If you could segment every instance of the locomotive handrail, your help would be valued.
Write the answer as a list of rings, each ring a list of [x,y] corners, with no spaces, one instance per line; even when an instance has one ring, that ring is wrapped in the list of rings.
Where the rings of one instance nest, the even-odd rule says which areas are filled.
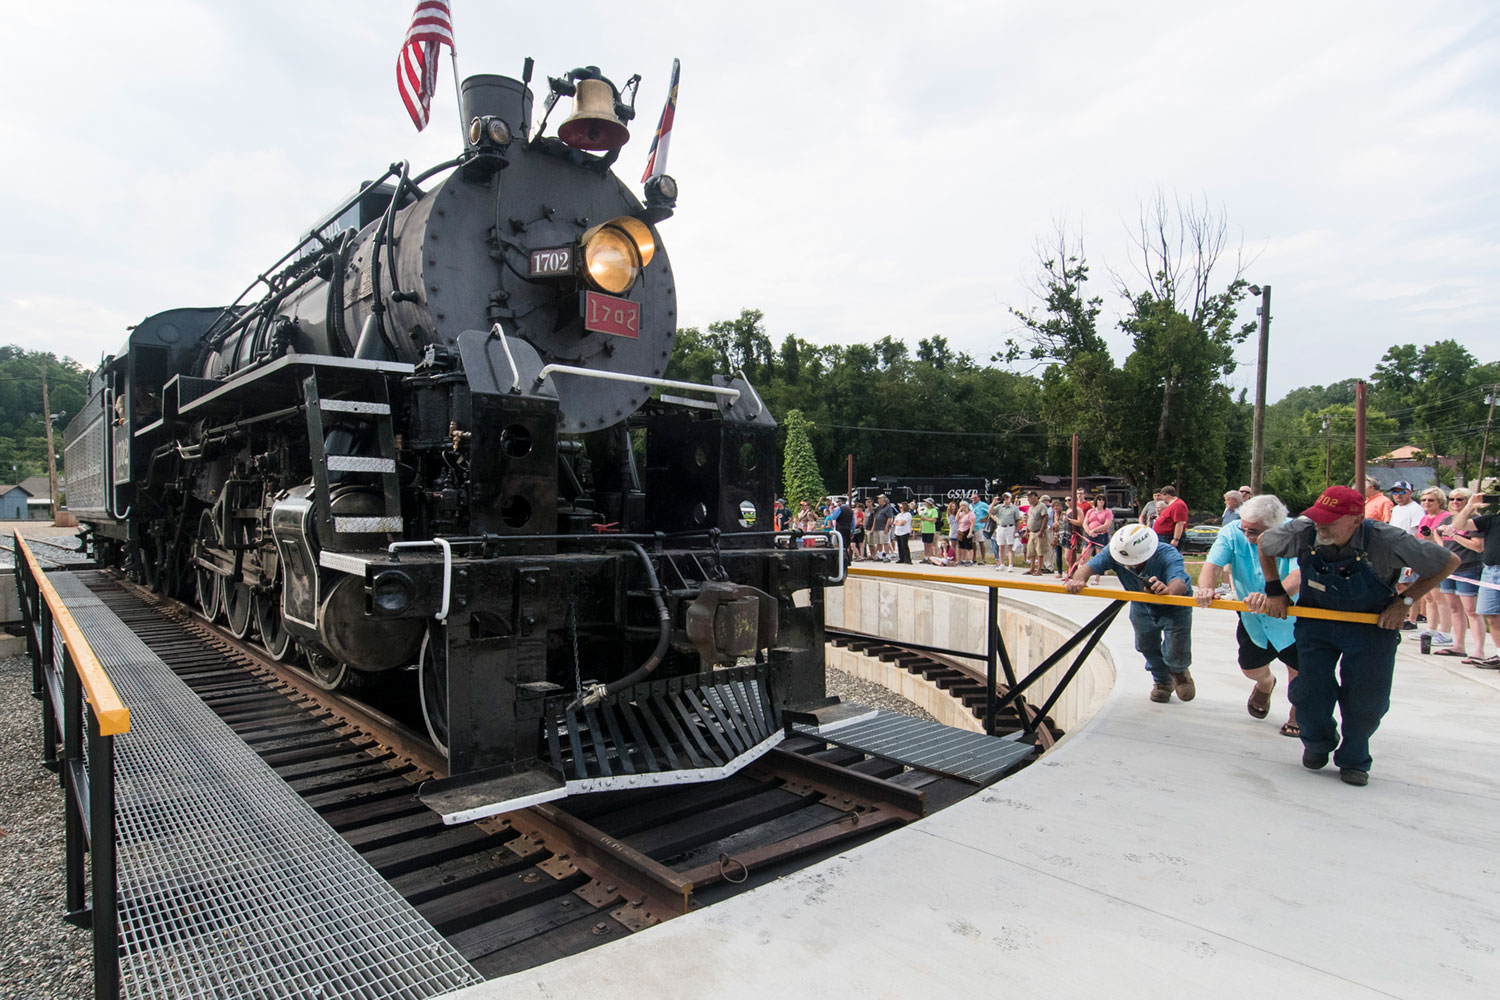
[[[842,584],[847,577],[849,570],[846,564],[846,557],[847,547],[840,532],[832,530],[817,532],[793,531],[773,532],[773,538],[777,540],[784,539],[793,542],[802,539],[821,536],[829,538],[832,543],[830,547],[837,548],[839,556],[838,569],[836,576],[823,578],[826,583],[834,585]]]
[[[697,391],[729,397],[731,404],[737,402],[741,395],[740,390],[727,387],[706,386],[701,384],[614,372],[602,371],[560,364],[547,364],[541,369],[534,382],[539,387],[551,374],[560,373],[613,381],[626,382],[687,391]]]
[[[435,617],[439,621],[445,621],[450,608],[450,602],[453,560],[451,543],[446,538],[434,538],[427,540],[392,542],[387,549],[393,556],[399,549],[435,546],[442,550],[444,563],[442,595],[439,610]]]
[[[108,384],[108,376],[101,393],[104,423],[101,436],[101,445],[103,450],[104,500],[106,514],[121,521],[129,516],[134,506],[128,507],[122,512],[118,511],[118,500],[114,478],[113,401],[115,394]]]
[[[519,390],[521,379],[520,373],[513,356],[508,340],[498,321],[492,328],[491,335],[498,338],[512,371],[513,379],[510,389],[511,393]]]
[[[736,370],[734,374],[744,382],[756,406],[755,412],[751,415],[753,419],[757,417],[764,411],[764,404],[748,378],[744,373],[742,368]]]
[[[40,601],[46,605],[51,615],[52,627],[59,635],[76,671],[86,697],[98,720],[100,735],[118,735],[130,731],[130,711],[116,691],[106,672],[68,608],[45,573],[18,528],[14,533],[17,546],[28,568]]]

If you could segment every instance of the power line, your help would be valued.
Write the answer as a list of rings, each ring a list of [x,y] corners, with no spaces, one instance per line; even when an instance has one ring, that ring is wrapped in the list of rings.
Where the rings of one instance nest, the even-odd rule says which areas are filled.
[[[959,437],[1005,438],[1016,437],[1046,437],[1051,436],[1050,432],[990,431],[956,431],[928,430],[908,428],[892,428],[869,426],[832,424],[809,420],[809,425],[819,428],[885,433]],[[1030,426],[1039,422],[1033,421],[1023,426]]]

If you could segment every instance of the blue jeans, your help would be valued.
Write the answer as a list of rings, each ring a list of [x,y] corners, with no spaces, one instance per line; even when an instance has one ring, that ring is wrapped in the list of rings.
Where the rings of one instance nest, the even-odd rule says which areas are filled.
[[[1172,683],[1172,674],[1181,674],[1187,671],[1191,662],[1191,608],[1183,606],[1149,604],[1142,602],[1131,602],[1129,615],[1136,637],[1136,649],[1144,655],[1147,668],[1157,683]]]
[[[1395,657],[1400,632],[1371,625],[1298,618],[1295,629],[1299,674],[1290,684],[1289,699],[1296,708],[1303,746],[1315,752],[1332,752],[1337,767],[1368,771],[1372,762],[1368,743],[1389,707]],[[1337,704],[1342,724],[1342,739],[1332,716]]]

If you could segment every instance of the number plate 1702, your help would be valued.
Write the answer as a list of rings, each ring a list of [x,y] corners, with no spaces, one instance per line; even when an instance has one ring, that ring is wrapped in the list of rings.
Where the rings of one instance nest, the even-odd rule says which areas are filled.
[[[605,333],[634,339],[639,337],[640,305],[635,302],[590,291],[584,293],[584,326],[587,331]]]
[[[529,272],[531,276],[561,276],[573,274],[573,248],[568,246],[532,250],[529,259]]]

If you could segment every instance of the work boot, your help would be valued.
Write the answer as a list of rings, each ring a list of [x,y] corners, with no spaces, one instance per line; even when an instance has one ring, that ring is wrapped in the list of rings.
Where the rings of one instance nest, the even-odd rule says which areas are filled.
[[[1312,770],[1319,770],[1326,766],[1329,760],[1329,754],[1326,752],[1321,752],[1308,749],[1304,749],[1302,763],[1305,768]]]
[[[1181,701],[1186,702],[1193,700],[1196,693],[1196,687],[1189,670],[1185,670],[1181,673],[1173,675],[1176,694]]]
[[[1341,780],[1345,783],[1356,786],[1364,786],[1368,784],[1369,777],[1368,772],[1353,768],[1340,768],[1340,774]]]
[[[1171,695],[1174,687],[1170,681],[1156,681],[1149,695],[1150,701],[1157,703],[1166,703],[1170,701]]]

